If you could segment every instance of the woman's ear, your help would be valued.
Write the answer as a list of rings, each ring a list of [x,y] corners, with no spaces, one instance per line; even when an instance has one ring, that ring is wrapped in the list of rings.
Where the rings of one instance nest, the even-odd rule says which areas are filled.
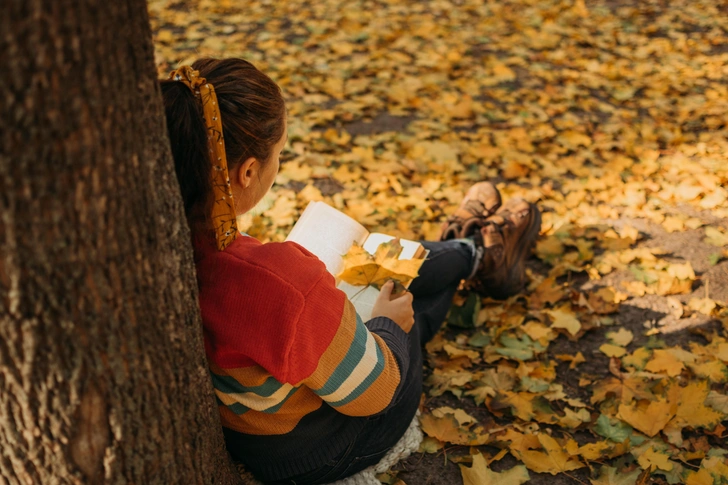
[[[237,180],[240,185],[243,189],[249,188],[254,178],[258,176],[258,172],[260,168],[260,164],[255,157],[249,157],[238,167]]]

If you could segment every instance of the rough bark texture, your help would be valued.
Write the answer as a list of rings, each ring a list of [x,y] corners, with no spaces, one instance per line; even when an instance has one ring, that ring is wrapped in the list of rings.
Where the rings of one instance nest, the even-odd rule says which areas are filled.
[[[0,3],[0,51],[2,58],[0,101],[0,413],[0,483],[26,484],[105,483],[234,483],[240,481],[226,455],[204,357],[191,247],[166,135],[160,96],[156,81],[149,24],[144,0],[5,0]]]

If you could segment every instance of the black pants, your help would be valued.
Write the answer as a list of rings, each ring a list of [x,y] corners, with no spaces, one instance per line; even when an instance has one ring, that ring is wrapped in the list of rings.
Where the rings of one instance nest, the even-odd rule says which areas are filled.
[[[357,437],[344,452],[322,468],[278,483],[293,485],[328,483],[348,477],[379,462],[403,435],[415,414],[422,390],[422,346],[435,335],[444,321],[460,281],[468,277],[474,264],[474,254],[472,242],[462,240],[451,240],[443,242],[421,242],[430,252],[420,270],[420,274],[412,283],[409,288],[414,298],[415,323],[410,333],[410,370],[406,376],[398,401],[385,412],[369,418]]]

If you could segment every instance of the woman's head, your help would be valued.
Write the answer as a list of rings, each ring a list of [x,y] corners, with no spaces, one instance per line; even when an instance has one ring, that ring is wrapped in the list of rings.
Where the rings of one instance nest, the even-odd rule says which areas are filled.
[[[241,214],[251,209],[270,188],[278,169],[278,158],[286,139],[286,108],[280,89],[271,79],[245,60],[232,58],[221,60],[205,58],[190,65],[216,89],[229,173],[237,212]],[[189,88],[179,81],[167,80],[161,82],[168,129],[176,170],[184,201],[186,214],[195,232],[208,227],[212,204],[211,160],[208,154],[207,137],[201,104]]]

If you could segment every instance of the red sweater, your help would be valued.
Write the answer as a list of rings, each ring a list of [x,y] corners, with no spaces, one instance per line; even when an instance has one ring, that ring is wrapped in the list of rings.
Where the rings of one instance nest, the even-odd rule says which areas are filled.
[[[408,336],[388,318],[375,318],[364,324],[321,261],[299,245],[290,242],[262,244],[252,237],[241,236],[222,252],[204,240],[196,243],[196,261],[206,350],[229,450],[234,457],[243,462],[262,480],[275,480],[316,469],[341,452],[355,437],[365,418],[387,409],[395,401],[408,365]]]

